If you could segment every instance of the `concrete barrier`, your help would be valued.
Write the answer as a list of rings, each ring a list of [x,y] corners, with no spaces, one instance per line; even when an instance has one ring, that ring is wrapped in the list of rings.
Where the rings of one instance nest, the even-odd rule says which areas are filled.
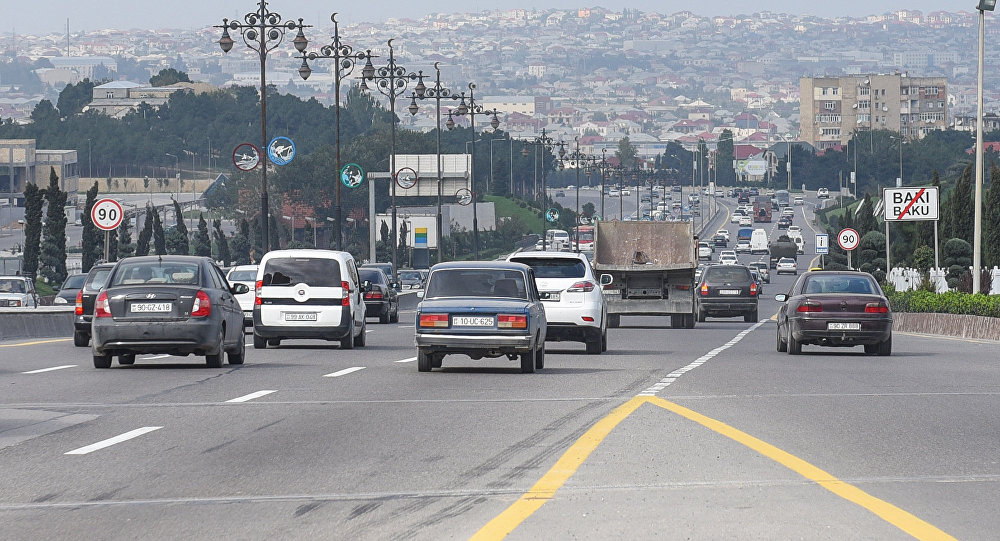
[[[952,336],[966,338],[990,340],[1000,340],[1000,318],[968,315],[933,313],[909,313],[893,312],[893,329],[897,331]]]
[[[15,308],[6,308],[0,309],[0,341],[39,338],[73,337],[74,306],[64,306],[62,307]]]

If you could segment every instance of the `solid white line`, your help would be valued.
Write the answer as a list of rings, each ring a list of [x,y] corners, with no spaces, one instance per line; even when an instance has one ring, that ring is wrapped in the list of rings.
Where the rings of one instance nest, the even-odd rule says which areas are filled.
[[[146,357],[143,358],[146,360],[152,360],[166,358],[172,356],[168,354],[164,354],[162,355],[157,355]]]
[[[365,367],[356,366],[356,367],[347,368],[336,372],[324,375],[323,377],[338,377],[352,373],[364,369]]]
[[[22,374],[35,374],[52,371],[75,367],[78,365],[62,365],[59,366],[41,369],[30,371],[22,372]]]
[[[275,390],[263,390],[252,393],[236,398],[226,401],[228,403],[237,403],[246,402],[278,391]]]
[[[64,453],[67,455],[84,455],[110,446],[119,443],[135,438],[142,435],[163,428],[159,426],[152,426],[148,427],[143,427],[93,444]]]
[[[410,358],[404,359],[396,361],[394,362],[399,363],[406,363],[413,362],[417,360],[417,357],[412,357]]]

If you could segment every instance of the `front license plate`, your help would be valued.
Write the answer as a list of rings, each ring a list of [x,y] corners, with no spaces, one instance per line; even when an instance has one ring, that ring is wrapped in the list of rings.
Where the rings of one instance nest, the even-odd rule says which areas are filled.
[[[561,292],[543,292],[539,294],[542,301],[547,301],[558,302],[561,297]]]
[[[489,317],[475,316],[456,316],[452,318],[452,326],[459,326],[482,327],[490,327],[494,326],[494,317],[490,316]]]
[[[317,321],[317,313],[284,313],[284,317],[285,321]]]
[[[861,330],[861,324],[856,322],[829,322],[827,326],[827,330]]]
[[[133,302],[130,306],[130,311],[134,313],[166,313],[172,311],[172,303],[139,303]]]
[[[722,295],[738,295],[740,294],[740,290],[735,290],[728,289],[724,290],[719,290],[719,294]]]

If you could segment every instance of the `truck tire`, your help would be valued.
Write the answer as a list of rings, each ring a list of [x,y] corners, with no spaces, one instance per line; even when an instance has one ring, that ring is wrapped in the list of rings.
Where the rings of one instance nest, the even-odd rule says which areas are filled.
[[[671,327],[673,329],[679,329],[683,327],[682,316],[674,314],[670,315]]]
[[[620,327],[620,315],[616,314],[608,314],[608,328],[616,328]]]
[[[693,329],[695,326],[695,314],[686,314],[683,316],[684,322],[684,327],[687,329]]]

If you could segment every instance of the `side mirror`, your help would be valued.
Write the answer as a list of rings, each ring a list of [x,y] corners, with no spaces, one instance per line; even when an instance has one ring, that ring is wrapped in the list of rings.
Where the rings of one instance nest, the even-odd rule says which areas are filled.
[[[600,277],[600,283],[602,286],[606,286],[611,284],[613,283],[613,279],[612,275],[608,274],[602,274]]]
[[[784,294],[779,294],[775,295],[774,299],[779,302],[786,302],[788,299],[788,295]]]
[[[416,297],[420,299],[422,299],[424,296],[424,291],[420,290],[419,289],[416,293]]]
[[[238,295],[247,293],[251,290],[246,284],[238,283],[231,286],[230,290],[232,294]]]
[[[397,290],[398,292],[401,288],[401,283],[397,282],[391,282],[390,285],[391,288]]]

